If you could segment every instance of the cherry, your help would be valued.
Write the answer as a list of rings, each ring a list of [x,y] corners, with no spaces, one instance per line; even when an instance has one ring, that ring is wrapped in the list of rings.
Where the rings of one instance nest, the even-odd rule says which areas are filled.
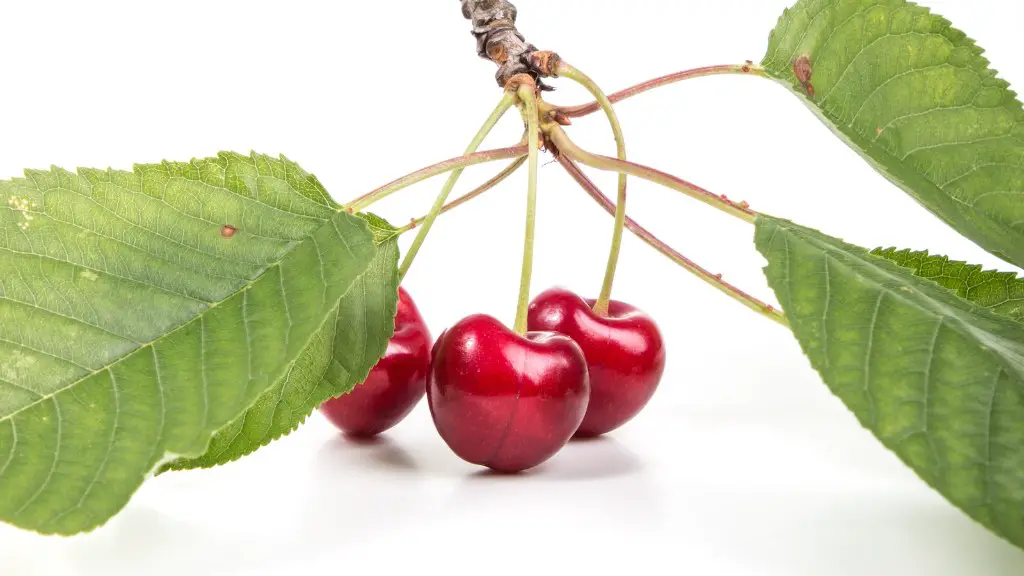
[[[336,427],[353,437],[366,438],[377,435],[393,427],[408,415],[425,394],[425,385],[430,363],[430,334],[424,321],[413,301],[406,291],[400,286],[394,336],[389,340],[385,354],[371,370],[366,380],[349,393],[328,401],[321,406],[320,410]]]
[[[646,405],[654,394],[664,372],[665,354],[661,333],[653,319],[630,305],[614,300],[610,302],[607,316],[599,316],[593,310],[594,300],[586,300],[567,290],[554,288],[540,294],[531,302],[528,314],[528,329],[558,332],[574,340],[583,351],[588,363],[591,387],[591,397],[587,413],[576,435],[580,437],[592,437],[607,433],[623,425],[637,415]]]
[[[565,336],[548,332],[534,332],[521,336],[488,315],[473,315],[464,319],[442,334],[432,350],[432,365],[427,386],[428,405],[439,433],[451,449],[464,460],[504,473],[516,473],[535,467],[552,457],[571,439],[585,415],[589,398],[589,382],[585,357],[577,344]]]

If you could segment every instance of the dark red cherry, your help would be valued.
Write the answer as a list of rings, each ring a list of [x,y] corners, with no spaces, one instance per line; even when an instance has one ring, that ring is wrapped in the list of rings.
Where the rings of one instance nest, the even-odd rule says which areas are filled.
[[[434,422],[442,438],[455,453],[466,461],[506,473],[515,473],[537,466],[557,453],[575,433],[586,411],[589,397],[589,384],[585,358],[578,345],[567,337],[553,333],[537,332],[518,335],[491,316],[475,315],[464,319],[443,333],[433,348],[433,360],[427,387],[428,402]]]
[[[639,413],[655,393],[664,371],[665,355],[661,333],[653,319],[630,305],[616,301],[610,302],[608,316],[598,316],[593,310],[594,300],[586,300],[567,290],[555,288],[538,295],[530,304],[528,319],[529,330],[553,331],[566,335],[579,345],[587,359],[591,385],[591,397],[586,416],[576,435],[582,437],[590,437],[605,434],[623,425]]]
[[[385,431],[394,426],[407,416],[424,396],[426,379],[429,371],[431,338],[426,324],[408,293],[400,286],[394,333],[381,360],[372,368],[366,380],[349,393],[325,403],[320,410],[339,429],[354,437],[372,437]]]

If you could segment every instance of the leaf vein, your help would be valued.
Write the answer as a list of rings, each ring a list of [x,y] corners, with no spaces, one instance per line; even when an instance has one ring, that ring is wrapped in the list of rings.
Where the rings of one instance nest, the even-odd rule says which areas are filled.
[[[42,484],[32,496],[17,510],[13,514],[13,516],[18,516],[28,508],[46,489],[52,480],[55,471],[59,463],[61,443],[63,442],[63,425],[59,401],[56,396],[52,396],[55,413],[54,421],[56,426],[56,442],[51,466],[46,478]]]
[[[49,523],[55,524],[67,515],[81,508],[100,478],[107,466],[114,446],[120,419],[120,396],[117,384],[116,377],[112,371],[109,374],[114,400],[114,420],[112,424],[109,439],[104,457],[99,467],[87,486],[79,500],[75,505],[54,517]]]
[[[176,291],[169,287],[157,285],[146,281],[117,274],[106,269],[102,269],[67,261],[62,260],[43,254],[32,252],[26,252],[4,247],[0,247],[0,251],[6,251],[15,254],[34,257],[51,260],[58,263],[75,267],[101,274],[105,274],[121,280],[146,286],[162,292],[174,295],[208,305],[213,302],[204,300]],[[238,280],[233,278],[227,278],[225,279]]]
[[[11,424],[12,438],[12,443],[7,457],[2,467],[0,467],[0,477],[2,479],[12,461],[13,462],[19,440],[15,421],[11,419],[7,421]]]
[[[871,383],[875,333],[877,329],[877,324],[883,300],[888,292],[885,290],[880,290],[868,328],[868,336],[865,353],[864,367],[863,390],[865,397],[869,405],[871,427],[875,428],[877,417],[877,411],[874,397],[871,390]]]

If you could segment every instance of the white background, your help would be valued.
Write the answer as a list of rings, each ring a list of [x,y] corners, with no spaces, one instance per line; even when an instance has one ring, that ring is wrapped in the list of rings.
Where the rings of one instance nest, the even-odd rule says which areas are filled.
[[[789,334],[703,285],[632,237],[627,237],[615,295],[650,312],[662,326],[670,355],[660,391],[641,417],[603,441],[571,445],[548,464],[521,478],[486,477],[456,458],[436,435],[425,404],[377,444],[356,446],[341,440],[318,414],[296,434],[228,468],[163,476],[145,485],[121,515],[93,535],[54,540],[0,526],[0,573],[7,575],[122,575],[390,574],[439,569],[451,574],[1011,575],[1024,573],[1024,554],[983,530],[929,489],[861,427],[820,381]],[[15,176],[24,168],[110,166],[212,155],[222,149],[286,154],[315,173],[338,200],[350,199],[398,176],[459,153],[499,98],[491,64],[479,59],[455,0],[79,2],[7,0],[0,7],[0,177]],[[959,237],[864,164],[782,87],[756,78],[715,77],[669,87],[619,105],[632,159],[669,170],[715,191],[863,245],[923,248],[991,266],[1008,267]],[[761,59],[773,23],[790,0],[518,0],[521,28],[536,45],[557,51],[611,91],[654,76],[690,67]],[[440,221],[406,283],[435,334],[465,315],[485,311],[511,323],[518,286],[526,171],[506,185]],[[592,296],[600,285],[612,222],[554,164],[542,168],[535,291],[558,283]],[[749,227],[672,192],[634,180],[630,213],[681,251],[755,293],[770,298]],[[1019,27],[1024,11],[1016,0],[932,1],[928,3],[978,40],[1006,79],[1024,84]],[[397,223],[425,212],[441,182],[434,180],[374,207]],[[610,133],[597,114],[571,127],[577,141],[596,151],[613,152]],[[522,129],[513,114],[488,142],[495,147],[515,142]],[[551,102],[585,101],[582,91],[561,81]],[[489,176],[495,167],[469,170],[462,189]],[[597,182],[613,193],[614,176],[596,174]]]

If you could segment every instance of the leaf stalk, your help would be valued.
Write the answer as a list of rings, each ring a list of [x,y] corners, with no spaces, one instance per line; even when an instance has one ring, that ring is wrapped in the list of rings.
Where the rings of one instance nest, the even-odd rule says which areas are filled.
[[[675,176],[649,167],[631,162],[589,153],[578,147],[556,123],[546,123],[543,128],[559,152],[579,163],[601,170],[628,174],[673,189],[753,225],[757,214],[745,203],[737,203]]]
[[[527,157],[523,156],[515,160],[499,173],[483,184],[453,201],[448,203],[441,209],[440,214],[446,213],[464,204],[497,186],[517,171],[526,161]],[[396,232],[400,235],[408,232],[418,227],[426,220],[426,216],[411,220],[406,226],[399,228]]]
[[[783,326],[789,326],[784,312],[762,301],[731,284],[723,280],[721,275],[712,273],[672,248],[635,221],[627,216],[625,220],[626,227],[640,239],[678,265],[712,287],[761,315]],[[615,214],[616,208],[612,202],[580,168],[576,162],[564,155],[557,155],[558,161],[574,180],[604,209],[610,214]]]
[[[340,209],[352,212],[358,212],[364,210],[376,202],[402,189],[433,177],[450,171],[475,165],[507,159],[514,159],[526,156],[529,148],[524,144],[510,147],[479,152],[447,160],[422,169],[405,176],[360,197],[345,205]]]
[[[464,168],[457,168],[452,171],[437,197],[414,240],[410,246],[399,268],[399,282],[404,279],[431,229],[435,220],[442,210],[451,192],[464,172]],[[505,92],[499,103],[474,137],[465,151],[465,156],[475,153],[483,142],[503,116],[518,101],[515,93]]]
[[[751,62],[747,62],[740,65],[719,65],[686,70],[653,79],[612,94],[607,97],[611,103],[617,103],[650,90],[685,80],[716,75],[749,75],[769,78],[762,67]],[[599,100],[585,105],[556,107],[555,109],[569,118],[576,118],[583,117],[598,111],[602,108]]]

